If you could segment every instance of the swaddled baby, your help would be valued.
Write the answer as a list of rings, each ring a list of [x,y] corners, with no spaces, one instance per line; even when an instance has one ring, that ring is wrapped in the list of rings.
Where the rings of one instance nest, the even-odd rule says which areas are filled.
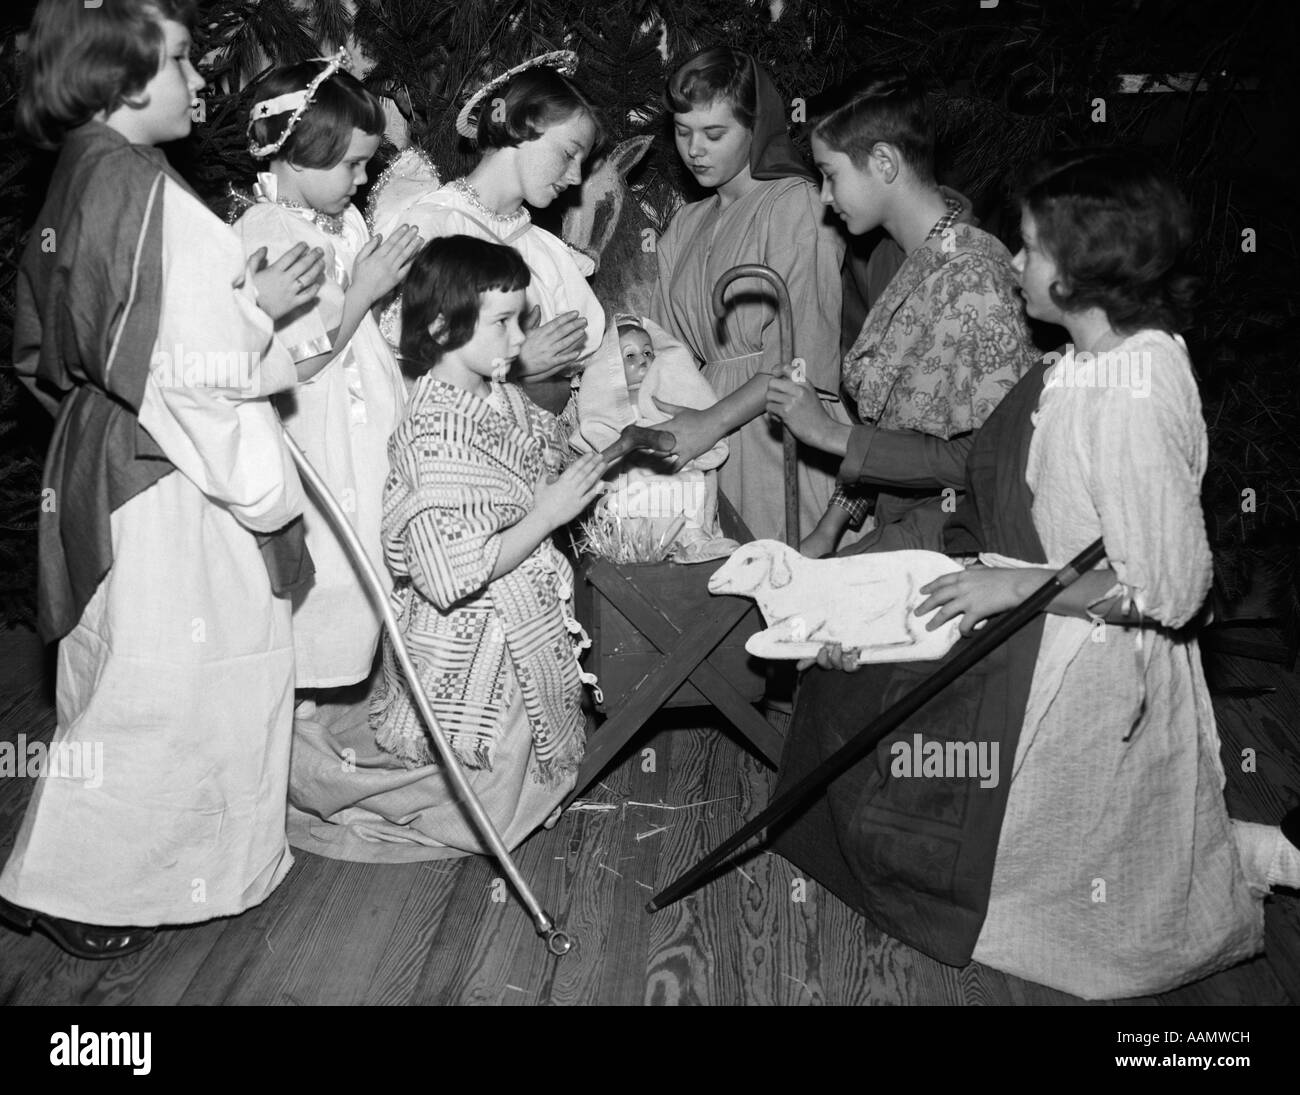
[[[697,369],[688,349],[648,318],[624,314],[615,317],[583,375],[577,403],[579,425],[571,443],[581,451],[601,450],[616,441],[622,428],[633,424],[653,427],[671,417],[656,407],[653,398],[681,406],[704,408],[716,403],[716,395]],[[631,529],[648,531],[656,544],[671,533],[675,523],[681,528],[672,539],[669,557],[678,562],[697,562],[727,556],[739,545],[724,536],[718,520],[716,468],[728,457],[725,439],[680,470],[669,473],[662,462],[647,454],[629,457],[608,480],[607,493],[598,505]]]

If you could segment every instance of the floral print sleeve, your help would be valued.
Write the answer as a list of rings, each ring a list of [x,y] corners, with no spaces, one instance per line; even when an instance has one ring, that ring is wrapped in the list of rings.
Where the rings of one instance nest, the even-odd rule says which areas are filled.
[[[1037,358],[1019,300],[1007,250],[991,236],[959,224],[956,245],[949,236],[932,240],[909,257],[871,312],[845,363],[845,386],[863,418],[882,427],[917,431],[946,439],[978,429],[1009,390]]]

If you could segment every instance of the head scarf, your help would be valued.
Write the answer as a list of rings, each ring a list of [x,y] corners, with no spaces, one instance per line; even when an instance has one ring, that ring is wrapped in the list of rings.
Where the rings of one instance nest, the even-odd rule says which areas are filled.
[[[764,180],[798,176],[816,184],[818,180],[803,162],[788,133],[786,105],[771,76],[751,55],[747,55],[754,79],[755,95],[755,106],[750,157],[750,172],[753,179]]]

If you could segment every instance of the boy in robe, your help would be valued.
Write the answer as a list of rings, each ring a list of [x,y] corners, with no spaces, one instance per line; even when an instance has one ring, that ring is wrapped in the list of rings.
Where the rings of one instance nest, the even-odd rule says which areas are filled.
[[[994,237],[970,224],[969,208],[938,185],[934,175],[934,126],[921,85],[905,75],[884,73],[831,90],[811,103],[813,156],[824,177],[821,200],[831,206],[853,236],[883,227],[908,256],[873,305],[842,367],[843,387],[860,421],[849,426],[828,417],[811,387],[780,376],[769,382],[767,408],[808,445],[842,458],[838,474],[840,487],[816,529],[802,544],[806,555],[831,553],[848,525],[861,523],[874,494],[875,530],[854,545],[854,550],[942,549],[942,527],[965,484],[965,464],[976,430],[1037,357],[1021,307],[1009,251]]]

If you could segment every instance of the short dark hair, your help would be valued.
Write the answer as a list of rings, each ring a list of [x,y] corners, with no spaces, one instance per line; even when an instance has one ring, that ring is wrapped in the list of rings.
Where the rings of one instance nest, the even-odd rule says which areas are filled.
[[[668,80],[666,91],[667,108],[673,113],[685,113],[721,98],[729,104],[737,120],[747,129],[753,130],[757,108],[757,94],[752,58],[743,51],[725,46],[711,46],[700,50],[677,67]]]
[[[528,266],[514,248],[465,235],[451,235],[430,240],[417,255],[403,285],[401,352],[403,370],[410,375],[422,375],[446,353],[467,344],[475,334],[483,293],[492,289],[508,292],[525,289],[532,279]],[[428,331],[440,314],[444,317],[445,328],[437,340]]]
[[[476,143],[482,150],[516,146],[539,138],[545,130],[568,120],[576,114],[585,113],[592,120],[596,133],[593,149],[603,142],[604,128],[596,106],[577,84],[553,68],[546,66],[534,66],[518,74],[479,103]]]
[[[874,146],[881,142],[895,146],[921,182],[935,182],[935,125],[923,82],[916,76],[903,70],[877,71],[866,70],[855,75],[843,83],[812,98],[808,103],[809,131],[833,150],[845,154],[859,169],[864,168]]]
[[[131,102],[162,68],[164,39],[161,22],[164,18],[192,26],[196,10],[196,0],[104,0],[95,8],[87,7],[83,0],[41,0],[34,14],[28,42],[24,85],[16,114],[16,128],[34,144],[47,149],[59,146],[67,132],[89,121],[101,110],[110,113]]]
[[[1186,257],[1192,241],[1193,224],[1190,206],[1165,168],[1146,156],[1130,149],[1106,148],[1052,152],[1032,165],[1021,176],[1018,201],[1033,217],[1039,244],[1055,262],[1063,284],[1050,287],[1051,298],[1063,311],[1078,311],[1094,306],[1102,308],[1115,331],[1126,334],[1151,326],[1175,333],[1188,325],[1199,280],[1186,269]]]
[[[339,163],[346,154],[354,127],[371,136],[383,136],[386,120],[381,101],[348,72],[337,71],[322,83],[283,146],[272,157],[304,168],[327,169]],[[328,63],[317,59],[289,66],[274,67],[259,80],[251,105],[306,88]],[[269,144],[280,138],[292,115],[287,112],[255,121],[251,129],[253,140],[260,145]]]

